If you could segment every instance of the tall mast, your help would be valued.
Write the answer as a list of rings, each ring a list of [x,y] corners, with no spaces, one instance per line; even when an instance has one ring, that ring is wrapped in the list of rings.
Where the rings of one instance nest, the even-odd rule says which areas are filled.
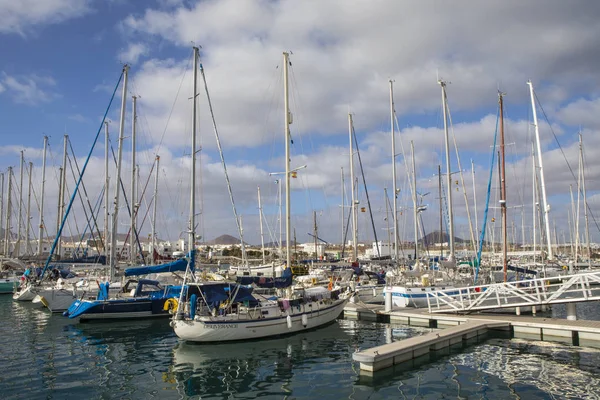
[[[108,260],[109,254],[109,247],[108,243],[109,235],[109,186],[110,182],[109,171],[109,136],[108,121],[105,121],[105,174],[105,178],[104,207],[104,247],[105,255]]]
[[[118,221],[120,190],[120,183],[122,160],[122,145],[124,138],[124,129],[127,94],[127,87],[129,66],[126,63],[123,68],[123,75],[122,101],[120,113],[119,132],[118,150],[115,185],[115,194],[112,224],[111,235],[110,258],[110,280],[113,281],[115,277],[115,270],[117,263],[116,255],[117,245]]]
[[[390,91],[390,106],[391,130],[392,150],[391,148],[392,156],[392,166],[393,194],[393,214],[394,236],[394,259],[397,263],[399,258],[398,253],[398,234],[397,211],[397,190],[396,167],[396,158],[395,135],[395,120],[394,116],[395,110],[394,104],[393,89],[393,81],[389,79]]]
[[[0,231],[4,230],[3,229],[4,221],[4,179],[5,175],[4,173],[0,173]],[[2,249],[1,249],[4,255],[7,256],[7,254],[3,251],[5,250],[4,245],[4,238],[0,243],[2,243]]]
[[[28,186],[27,205],[25,225],[25,237],[26,241],[25,250],[25,255],[32,254],[30,246],[30,230],[31,208],[31,201],[32,181],[32,177],[33,163],[29,161],[28,169],[29,173],[28,174]]]
[[[584,212],[585,223],[586,237],[586,242],[588,257],[588,265],[591,269],[591,253],[590,238],[589,229],[588,212],[587,197],[585,183],[585,163],[583,151],[583,146],[582,135],[580,132],[579,137],[579,141],[581,164],[582,188],[583,192]]]
[[[537,238],[536,239],[537,231],[537,190],[536,192],[537,182],[536,166],[534,145],[532,142],[531,156],[532,154],[532,213],[533,227],[532,231],[533,255],[533,262],[536,263]]]
[[[13,168],[8,166],[8,178],[7,201],[7,210],[6,214],[5,235],[5,247],[4,254],[9,257],[10,253],[10,239],[11,223],[12,203],[11,199],[12,189],[12,180],[13,174],[12,172]]]
[[[581,157],[579,153],[579,157],[577,188],[577,192],[576,213],[574,222],[575,244],[575,253],[574,262],[577,263],[579,258],[580,234],[579,224],[580,218],[580,203],[581,195],[580,197],[581,191]]]
[[[452,196],[451,173],[450,150],[448,128],[447,106],[446,87],[446,81],[438,81],[442,89],[442,102],[444,126],[446,159],[447,197],[448,206],[449,232],[449,254],[448,261],[454,261],[455,257],[454,230],[454,222],[453,213]]]
[[[315,259],[318,259],[319,255],[318,257],[317,244],[318,246],[317,239],[318,234],[317,221],[317,215],[316,211],[313,211],[313,234],[315,253]]]
[[[262,216],[263,216],[261,200],[260,187],[257,188],[258,196],[259,218],[260,232],[261,240],[261,244],[262,260],[263,264],[266,263],[264,241],[263,225]]]
[[[413,188],[412,195],[413,199],[414,215],[414,227],[415,255],[415,264],[419,258],[418,245],[418,209],[417,202],[416,179],[416,170],[414,152],[414,144],[411,140],[411,156],[412,162]]]
[[[345,229],[345,192],[344,171],[342,166],[341,168],[341,208],[342,212],[341,225],[341,241],[342,247],[344,243]]]
[[[443,257],[443,238],[442,234],[443,230],[443,209],[442,186],[442,182],[441,165],[438,165],[438,181],[439,203],[439,209],[440,225],[439,229],[440,253],[440,262]]]
[[[356,206],[355,191],[354,168],[354,160],[353,139],[352,135],[353,125],[352,115],[348,114],[349,131],[350,145],[350,168],[351,190],[351,201],[352,223],[353,245],[353,253],[352,260],[353,262],[357,260],[357,223]]]
[[[476,189],[475,178],[475,172],[474,163],[472,159],[471,158],[472,175],[473,191],[474,203],[475,225],[475,229],[476,241],[477,249],[479,249],[479,239],[480,241],[479,232],[478,218],[477,207]]]
[[[60,193],[59,204],[59,217],[57,223],[57,233],[60,227],[60,223],[62,220],[65,213],[65,201],[64,201],[66,189],[66,171],[67,155],[67,151],[68,135],[65,134],[63,138],[63,161],[62,165],[60,182],[61,186],[59,193]],[[58,252],[59,258],[62,257],[62,246],[61,239],[59,236],[58,247]]]
[[[197,77],[199,53],[199,48],[195,46],[193,48],[193,92],[192,96],[193,100],[192,127],[191,158],[190,202],[189,229],[188,247],[193,261],[195,259],[195,232],[195,209],[196,173],[196,161],[197,127]]]
[[[40,207],[39,222],[39,233],[37,253],[38,257],[42,255],[42,247],[44,232],[44,209],[45,187],[46,163],[47,144],[48,142],[48,136],[44,136],[44,146],[42,164],[42,170],[41,193]]]
[[[547,201],[545,182],[541,150],[541,146],[539,134],[539,129],[533,88],[531,80],[526,83],[529,85],[532,109],[533,119],[535,134],[540,177],[543,205],[546,236],[548,251],[548,260],[553,260],[552,242],[550,234],[550,223],[549,218],[550,206]]]
[[[281,179],[277,179],[278,188],[279,210],[279,255],[281,259],[283,256],[283,245],[282,241],[283,229],[282,203],[282,184]]]
[[[130,264],[134,265],[136,258],[136,254],[134,242],[137,236],[136,233],[136,216],[137,212],[136,195],[136,132],[137,110],[137,96],[132,96],[132,119],[132,143],[131,166],[131,197],[130,204],[131,202],[130,229]]]
[[[22,149],[20,153],[21,154],[20,159],[20,175],[19,196],[18,215],[17,224],[18,222],[17,231],[17,238],[15,246],[15,253],[16,257],[21,257],[20,250],[20,245],[22,233],[22,226],[23,220],[22,216],[23,194],[23,187],[24,165],[24,152]]]
[[[386,212],[386,218],[388,239],[387,246],[388,251],[387,252],[390,256],[391,258],[391,248],[390,250],[391,242],[391,231],[389,217],[389,204],[387,191],[387,187],[384,187],[384,200]]]
[[[152,231],[151,244],[152,248],[151,259],[153,264],[157,261],[155,260],[156,244],[157,241],[156,238],[157,212],[158,192],[159,167],[160,160],[160,156],[156,154],[155,162],[156,160],[155,169],[156,167],[155,178],[155,183],[153,203]]]
[[[501,158],[500,156],[501,170],[501,195],[500,202],[502,218],[503,253],[503,268],[504,282],[507,282],[507,219],[506,196],[505,167],[505,149],[504,130],[503,107],[503,94],[499,92],[499,97],[500,117],[499,121],[500,131],[500,150]]]
[[[289,63],[289,54],[285,52],[283,53],[284,95],[284,113],[285,151],[285,173],[286,195],[286,265],[289,269],[291,266],[291,254],[290,250],[291,228],[291,212],[290,207],[291,203],[290,198],[291,194],[290,181],[290,131],[289,126],[291,123],[289,107],[288,69]]]

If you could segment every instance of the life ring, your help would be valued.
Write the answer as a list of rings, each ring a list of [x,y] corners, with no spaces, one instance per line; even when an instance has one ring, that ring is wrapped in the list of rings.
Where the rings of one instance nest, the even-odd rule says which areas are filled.
[[[165,301],[163,308],[164,311],[168,311],[170,312],[177,309],[178,307],[178,300],[174,298],[170,298]]]

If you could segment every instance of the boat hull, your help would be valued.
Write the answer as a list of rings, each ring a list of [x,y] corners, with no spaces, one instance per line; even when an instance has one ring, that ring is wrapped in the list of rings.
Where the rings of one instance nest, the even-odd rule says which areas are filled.
[[[13,293],[13,299],[19,301],[31,301],[35,298],[36,294],[33,290],[32,286],[28,284],[28,286],[17,291]]]
[[[198,317],[193,320],[173,320],[171,323],[177,336],[183,340],[195,342],[218,342],[256,339],[289,334],[318,327],[334,321],[342,312],[348,300],[344,299],[335,301],[327,307],[311,311],[288,314],[291,321],[288,322],[288,315],[272,318],[246,320],[232,319],[217,317]]]
[[[164,309],[166,298],[162,299],[143,299],[137,298],[135,299],[128,299],[100,301],[76,300],[65,314],[71,318],[78,318],[82,321],[97,320],[131,319],[154,318],[166,318],[172,315]]]
[[[418,308],[428,308],[428,293],[442,290],[447,291],[449,295],[457,293],[459,292],[450,285],[446,286],[413,286],[415,287],[407,286],[397,286],[387,287],[384,289],[384,293],[391,291],[392,295],[392,305],[396,307],[403,308],[411,307]]]
[[[15,287],[19,284],[18,280],[16,280],[8,278],[9,279],[0,279],[0,294],[11,294],[15,292]]]

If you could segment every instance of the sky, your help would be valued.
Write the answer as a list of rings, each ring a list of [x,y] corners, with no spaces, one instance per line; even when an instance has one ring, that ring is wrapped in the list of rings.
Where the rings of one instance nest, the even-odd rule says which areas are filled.
[[[44,204],[44,223],[48,236],[56,232],[58,193],[58,169],[62,162],[63,136],[68,134],[67,203],[72,196],[79,169],[92,154],[82,180],[88,199],[76,197],[64,233],[82,236],[88,230],[82,201],[98,211],[98,225],[103,229],[104,141],[103,115],[107,112],[111,148],[117,153],[122,86],[108,106],[125,63],[130,65],[124,126],[122,181],[129,199],[132,170],[132,97],[137,96],[136,151],[140,232],[145,236],[151,231],[154,183],[154,159],[159,155],[156,231],[161,239],[185,238],[189,216],[192,115],[192,45],[200,46],[200,57],[245,242],[261,243],[257,187],[261,190],[264,242],[279,239],[278,175],[269,174],[284,171],[283,95],[282,52],[290,52],[291,167],[305,166],[292,181],[291,219],[297,242],[311,242],[315,212],[319,237],[328,242],[341,243],[350,200],[348,114],[352,113],[373,218],[359,210],[359,241],[386,240],[393,217],[386,209],[385,188],[391,205],[392,169],[390,79],[398,125],[395,131],[399,236],[404,239],[413,239],[413,207],[408,170],[412,170],[410,146],[413,141],[419,202],[429,208],[421,214],[424,232],[440,229],[437,165],[446,173],[440,79],[447,82],[453,203],[456,236],[469,239],[469,222],[463,191],[468,199],[471,224],[477,232],[482,229],[498,108],[498,92],[504,93],[507,192],[509,241],[532,242],[534,224],[532,151],[535,135],[527,80],[532,80],[536,95],[543,166],[552,228],[559,242],[570,241],[576,224],[584,241],[584,206],[572,207],[570,185],[576,204],[579,169],[578,133],[582,133],[586,191],[592,240],[600,241],[599,153],[600,76],[596,73],[600,51],[600,4],[587,1],[497,1],[475,2],[359,0],[159,0],[147,1],[125,0],[0,0],[0,110],[0,170],[8,181],[8,167],[13,166],[12,227],[16,231],[20,194],[20,153],[32,167],[31,232],[37,237],[41,193],[43,136],[49,136]],[[199,74],[198,99],[197,232],[207,241],[223,234],[239,236],[219,154],[203,80]],[[490,195],[487,238],[498,240],[500,232],[498,176],[494,165]],[[358,155],[354,155],[359,207],[368,207]],[[115,162],[110,160],[109,213],[113,213],[115,193]],[[129,218],[121,196],[118,232],[127,232]],[[25,170],[21,210],[26,215],[28,175]],[[342,208],[342,167],[346,208]],[[7,181],[3,193],[6,213]],[[448,208],[448,196],[444,194],[444,210]]]

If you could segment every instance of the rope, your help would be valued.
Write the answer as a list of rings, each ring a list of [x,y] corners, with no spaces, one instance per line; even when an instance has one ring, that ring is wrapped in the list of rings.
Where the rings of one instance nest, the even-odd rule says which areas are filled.
[[[242,255],[242,261],[247,263],[245,244],[243,238],[243,234],[234,200],[233,194],[227,169],[224,156],[213,110],[212,104],[209,93],[203,65],[200,62],[200,72],[202,76],[207,97],[208,104],[211,116],[213,127],[221,161],[226,179],[228,191],[234,214],[240,238]]]
[[[71,197],[68,205],[61,222],[44,267],[40,276],[40,279],[42,279],[49,265],[57,245],[69,213],[72,207],[76,195],[90,159],[101,132],[104,125],[104,122],[112,104],[117,90],[120,84],[124,74],[124,68],[113,91],[113,93],[104,114],[91,148],[84,164],[82,168],[81,173],[77,181],[76,186]]]

